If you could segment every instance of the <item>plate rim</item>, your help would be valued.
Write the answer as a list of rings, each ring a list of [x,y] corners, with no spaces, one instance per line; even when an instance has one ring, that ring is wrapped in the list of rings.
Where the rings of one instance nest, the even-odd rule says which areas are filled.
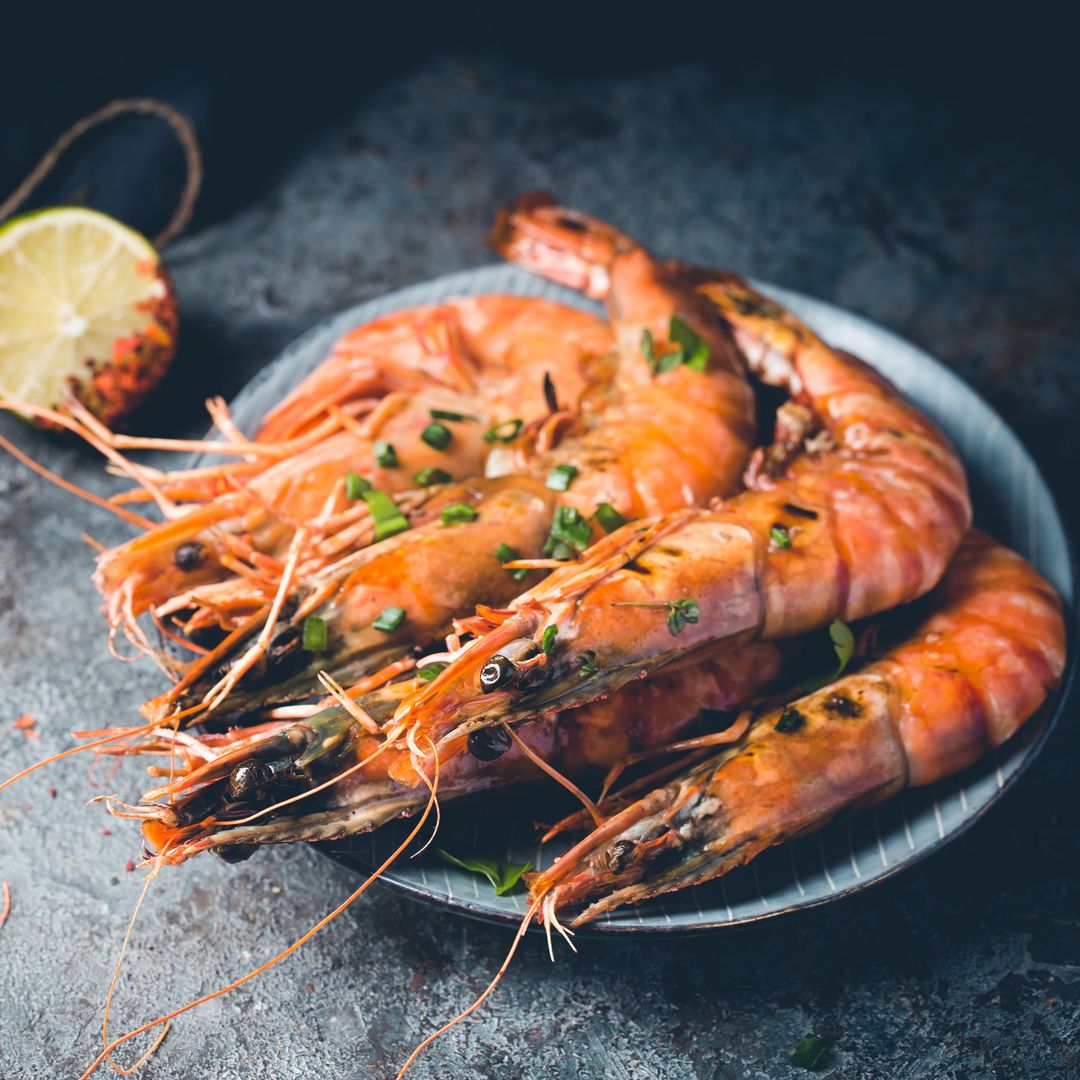
[[[1066,661],[1059,686],[1039,710],[1046,716],[1022,760],[985,802],[939,838],[873,875],[815,899],[731,919],[639,924],[630,920],[592,923],[574,931],[578,937],[606,937],[623,934],[690,936],[721,931],[736,931],[817,911],[888,881],[931,858],[994,810],[1019,785],[1056,731],[1074,688],[1079,659],[1075,646],[1080,625],[1074,596],[1080,568],[1076,546],[1062,511],[1059,484],[1049,482],[1039,462],[997,409],[961,376],[930,353],[895,332],[859,314],[807,293],[748,277],[755,287],[785,303],[791,299],[808,302],[856,327],[916,353],[952,383],[978,398],[1012,439],[1043,486],[1060,529],[1064,547],[1064,561],[1068,569],[1074,594],[1070,604],[1063,604],[1066,630]],[[505,264],[487,263],[437,276],[384,292],[325,316],[276,353],[233,397],[229,403],[257,390],[288,357],[307,348],[338,323],[373,303],[393,301],[398,295],[459,281],[466,282],[475,275],[507,268]],[[382,875],[376,882],[420,903],[492,925],[519,926],[525,913],[504,912],[457,895],[448,896],[392,875]],[[325,857],[359,875],[365,869],[361,853],[343,854],[322,843],[313,845]],[[543,932],[534,924],[528,932]]]

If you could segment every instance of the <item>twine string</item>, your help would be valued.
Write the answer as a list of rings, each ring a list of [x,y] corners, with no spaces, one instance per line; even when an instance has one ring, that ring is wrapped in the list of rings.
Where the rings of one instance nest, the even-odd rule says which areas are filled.
[[[0,204],[0,223],[20,207],[53,169],[70,146],[91,129],[123,115],[132,114],[154,116],[168,123],[179,141],[185,158],[186,172],[185,184],[171,219],[154,240],[155,247],[161,248],[180,235],[190,221],[203,178],[202,156],[194,127],[188,117],[167,103],[149,98],[115,100],[78,121],[61,134],[12,194]]]

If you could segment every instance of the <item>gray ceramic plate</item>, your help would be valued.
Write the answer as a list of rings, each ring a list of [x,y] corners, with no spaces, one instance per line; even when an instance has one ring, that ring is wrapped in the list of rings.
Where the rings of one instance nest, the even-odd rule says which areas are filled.
[[[721,880],[660,901],[617,912],[595,924],[597,931],[690,931],[739,925],[824,903],[867,887],[928,855],[967,828],[995,802],[1039,752],[1061,710],[1073,669],[1071,659],[1064,687],[1013,741],[966,773],[928,789],[909,791],[874,811],[770,851]],[[761,284],[761,288],[794,311],[831,343],[855,353],[879,368],[947,432],[967,462],[979,523],[1034,563],[1057,588],[1072,611],[1074,590],[1073,570],[1064,530],[1050,492],[1030,456],[998,415],[966,384],[924,352],[863,319],[803,295]],[[592,311],[598,306],[569,291],[509,266],[492,266],[442,277],[355,307],[323,322],[296,342],[254,379],[232,404],[237,421],[247,429],[327,355],[333,342],[350,328],[392,310],[456,296],[503,292],[550,298]],[[566,846],[558,842],[538,847],[533,822],[545,819],[544,796],[532,790],[498,802],[454,807],[436,843],[455,853],[474,851],[546,867]],[[410,894],[480,918],[518,922],[524,912],[522,895],[497,897],[485,881],[449,866],[429,852],[417,860],[400,860],[381,879]],[[383,860],[400,839],[396,826],[335,848],[329,853],[364,873]]]

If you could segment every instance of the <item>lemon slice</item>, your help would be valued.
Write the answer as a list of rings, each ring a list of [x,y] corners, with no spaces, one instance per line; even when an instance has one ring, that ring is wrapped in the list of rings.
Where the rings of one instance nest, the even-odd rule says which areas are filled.
[[[67,207],[43,210],[16,218],[0,228],[0,398],[54,409],[74,395],[110,425],[132,410],[160,380],[174,354],[178,319],[174,291],[156,250],[144,237],[105,214],[82,208]]]

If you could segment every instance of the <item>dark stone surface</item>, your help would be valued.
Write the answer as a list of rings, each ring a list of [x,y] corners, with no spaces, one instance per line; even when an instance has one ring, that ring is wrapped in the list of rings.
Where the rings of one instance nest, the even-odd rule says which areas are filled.
[[[315,131],[252,201],[214,216],[167,252],[183,304],[183,351],[162,400],[140,419],[140,431],[198,431],[203,396],[234,393],[275,351],[324,314],[401,285],[489,260],[483,238],[495,207],[517,191],[549,185],[568,202],[612,220],[662,253],[724,265],[837,302],[911,338],[969,378],[1021,434],[1070,504],[1078,453],[1080,233],[1072,168],[1047,126],[1000,112],[974,123],[969,109],[870,80],[862,93],[818,79],[804,94],[793,79],[725,82],[723,72],[693,64],[617,75],[542,74],[522,64],[459,57],[406,68]],[[1071,714],[1018,789],[981,824],[937,857],[860,897],[786,922],[699,939],[591,941],[551,966],[541,940],[528,939],[497,997],[415,1066],[418,1077],[797,1077],[786,1056],[807,1030],[834,1041],[824,1074],[836,1078],[1075,1077],[1080,1059],[1080,851],[1075,824],[1078,735]],[[413,1045],[478,993],[508,948],[510,933],[428,909],[378,887],[290,960],[249,986],[181,1018],[143,1074],[150,1080],[241,1077],[304,1078],[391,1076]],[[34,775],[0,797],[0,876],[12,884],[13,914],[0,933],[0,1077],[21,1080],[74,1076],[100,1045],[101,1003],[140,881],[124,864],[139,853],[135,831],[84,804],[90,794],[139,789],[139,771],[74,759]],[[0,751],[4,774],[69,745],[69,730],[127,720],[161,680],[146,663],[124,666],[107,657],[82,531],[116,543],[126,530],[2,458],[0,465]],[[301,934],[354,887],[356,879],[310,849],[270,850],[237,867],[203,857],[155,881],[129,951],[111,1025],[117,1031],[234,978]],[[113,489],[92,454],[0,420],[0,426],[48,466],[97,491]],[[39,743],[11,727],[23,711],[38,718]]]

